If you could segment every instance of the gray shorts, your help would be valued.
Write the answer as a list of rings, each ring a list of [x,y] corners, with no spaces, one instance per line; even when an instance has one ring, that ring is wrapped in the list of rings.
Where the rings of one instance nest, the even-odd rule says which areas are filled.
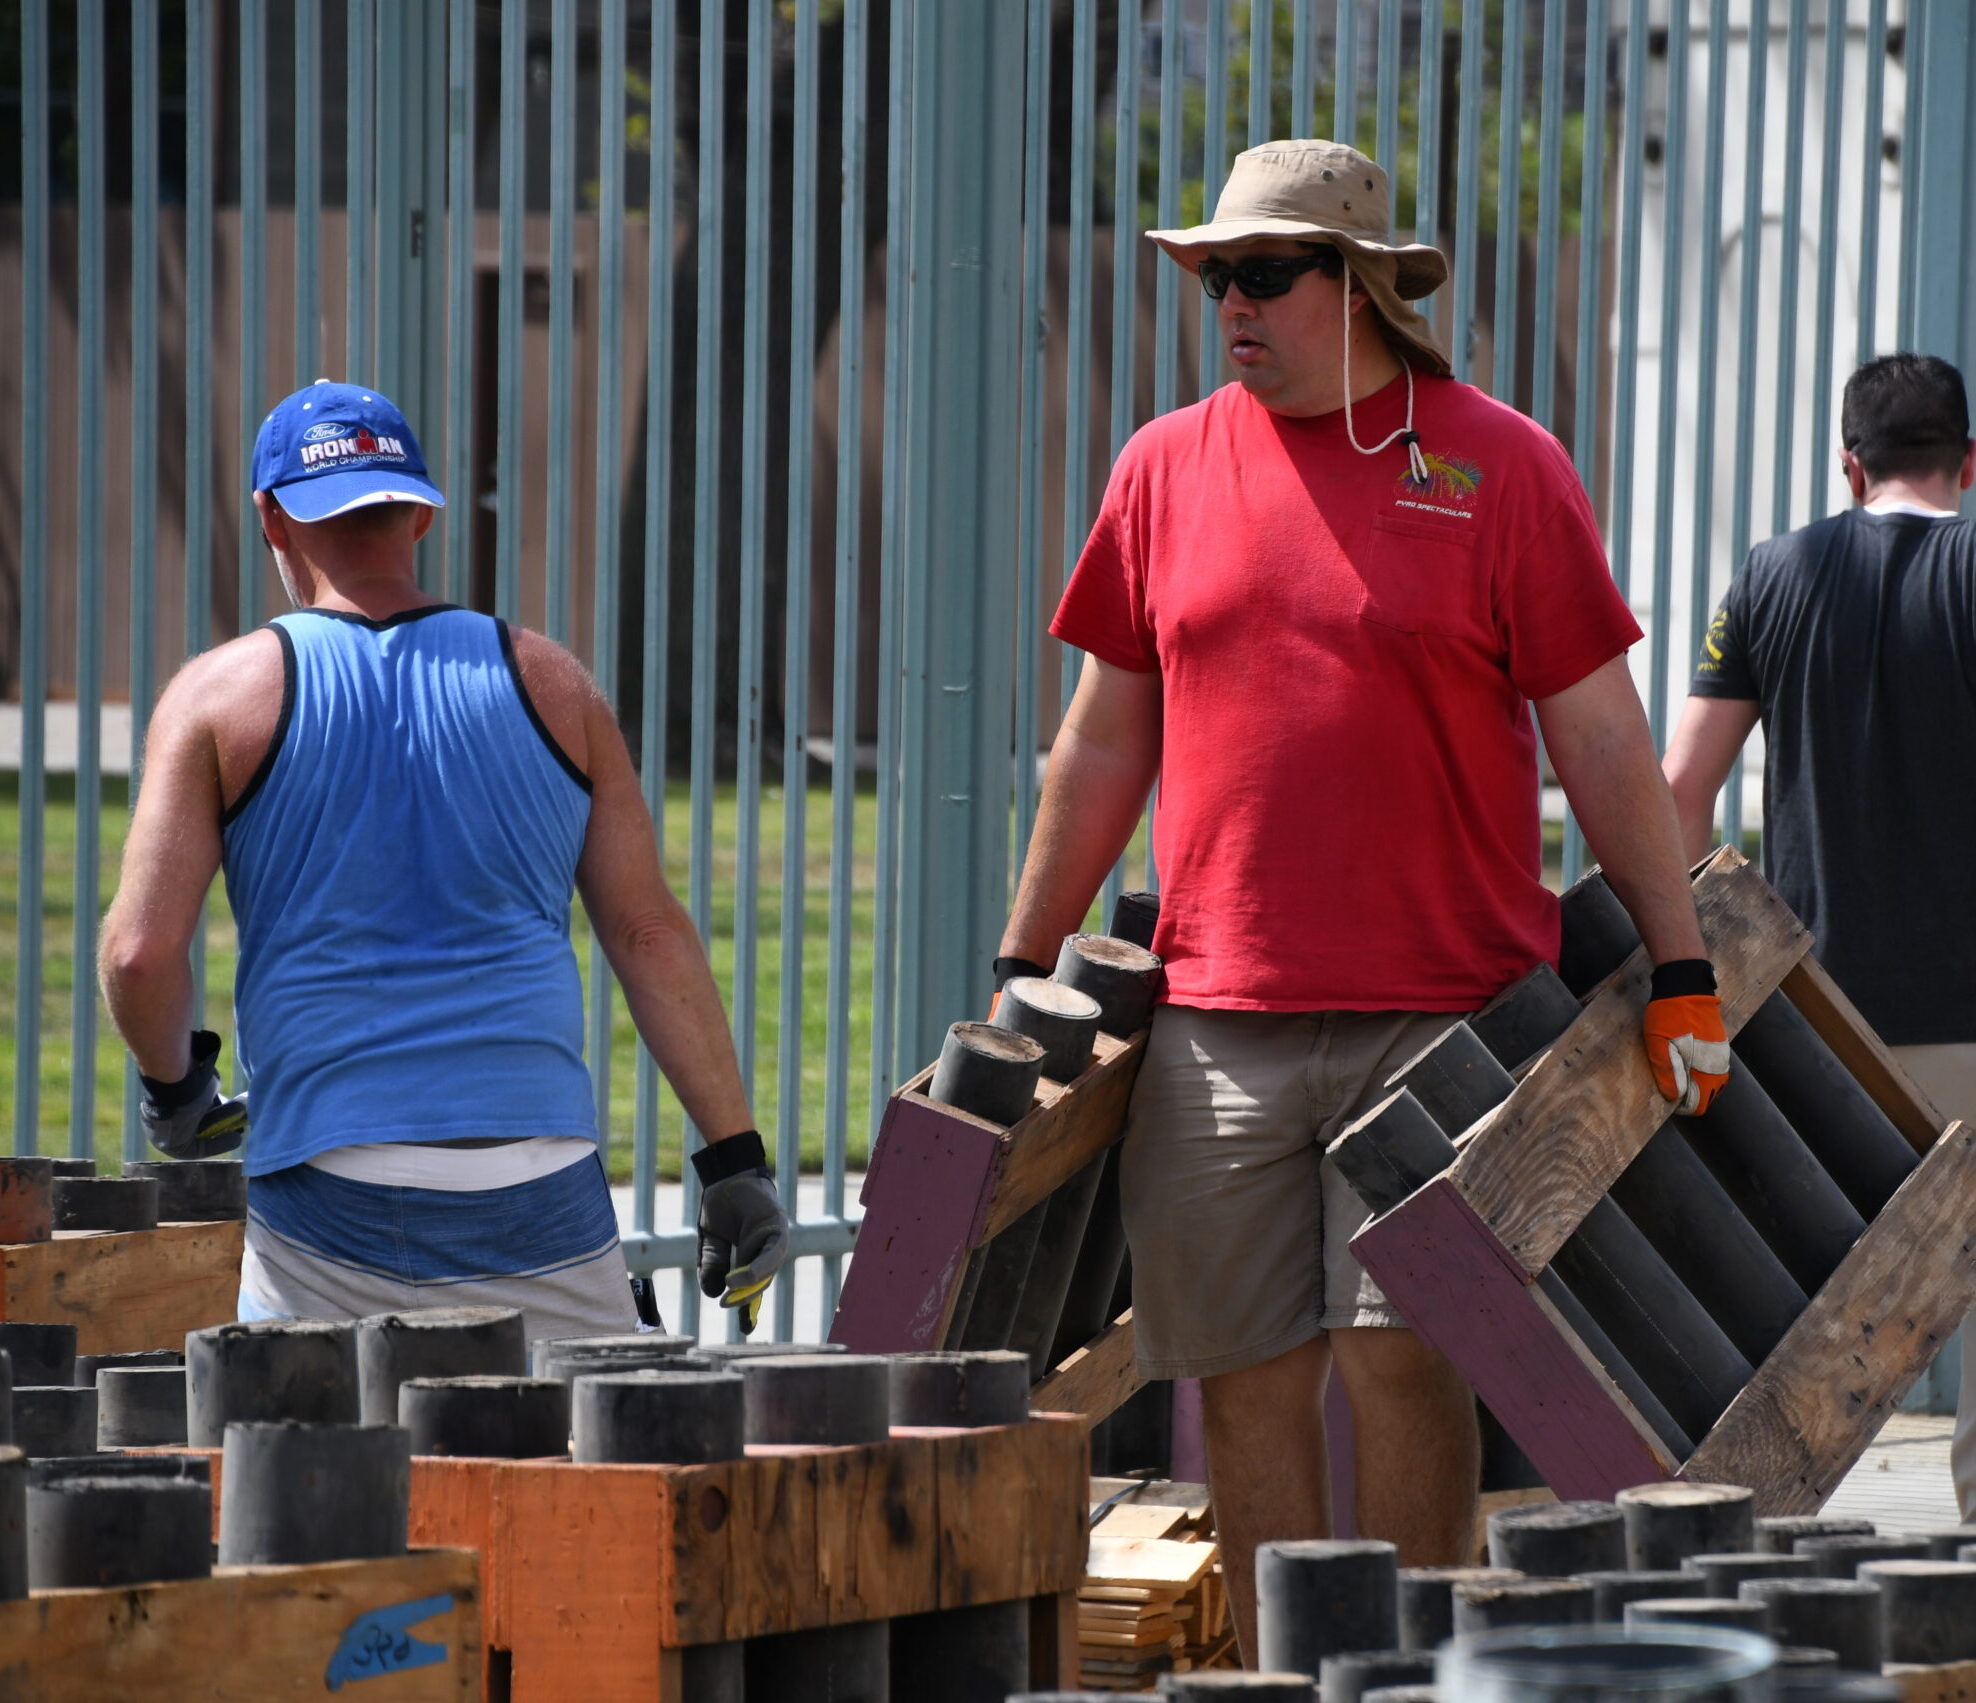
[[[1352,1256],[1347,1245],[1369,1214],[1323,1151],[1348,1123],[1383,1097],[1385,1079],[1461,1016],[1447,1013],[1385,1012],[1274,1013],[1163,1006],[1157,1010],[1130,1105],[1121,1157],[1121,1203],[1133,1264],[1132,1291],[1138,1370],[1147,1378],[1207,1377],[1266,1361],[1334,1328],[1403,1326],[1403,1320]]]

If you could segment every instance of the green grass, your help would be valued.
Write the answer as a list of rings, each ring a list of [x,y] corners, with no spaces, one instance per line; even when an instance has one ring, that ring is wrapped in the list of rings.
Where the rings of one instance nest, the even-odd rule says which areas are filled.
[[[70,1091],[75,1064],[72,1028],[78,830],[83,827],[68,778],[54,777],[45,814],[42,892],[42,984],[37,1127],[43,1152],[70,1151]],[[820,1167],[824,1143],[828,1053],[831,797],[827,785],[809,791],[807,812],[799,1129],[805,1170]],[[846,1132],[849,1162],[861,1165],[869,1145],[875,801],[868,787],[855,800],[850,896],[848,993],[843,1002],[847,1052]],[[772,1142],[778,1119],[778,1039],[780,1031],[783,792],[765,787],[760,808],[754,1103],[759,1125]],[[21,827],[16,782],[8,775],[0,783],[0,892],[6,896],[10,922],[0,940],[0,1106],[14,1106]],[[712,811],[711,960],[731,1012],[737,905],[736,848],[740,814],[732,787],[719,790]],[[126,1058],[97,995],[94,999],[93,1112],[87,1127],[99,1162],[120,1157]],[[611,1165],[617,1180],[629,1180],[635,1099],[636,1036],[619,999],[613,1023],[609,1105]],[[236,936],[223,891],[216,883],[206,929],[206,1023],[229,1038]],[[99,916],[113,893],[128,816],[124,782],[105,782],[98,822],[102,876],[95,906]],[[668,878],[685,898],[692,808],[683,784],[667,794],[663,826]],[[660,1169],[665,1176],[678,1174],[682,1117],[677,1102],[660,1086]],[[591,971],[590,933],[579,907],[573,907],[572,932],[587,988]]]

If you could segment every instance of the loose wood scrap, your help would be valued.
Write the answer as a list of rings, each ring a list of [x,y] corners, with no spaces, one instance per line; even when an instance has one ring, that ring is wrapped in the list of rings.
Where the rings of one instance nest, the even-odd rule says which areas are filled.
[[[1219,1656],[1228,1642],[1226,1605],[1218,1568],[1218,1548],[1209,1535],[1206,1501],[1189,1498],[1119,1503],[1106,1510],[1093,1532],[1085,1582],[1078,1595],[1079,1682],[1087,1689],[1137,1691],[1148,1690],[1162,1672],[1186,1672]],[[1197,1494],[1199,1487],[1146,1486],[1149,1495],[1178,1489]]]
[[[80,1353],[101,1354],[183,1347],[184,1334],[235,1318],[245,1225],[238,1221],[160,1224],[156,1229],[130,1232],[56,1231],[48,1241],[0,1246],[0,1319],[76,1324]]]

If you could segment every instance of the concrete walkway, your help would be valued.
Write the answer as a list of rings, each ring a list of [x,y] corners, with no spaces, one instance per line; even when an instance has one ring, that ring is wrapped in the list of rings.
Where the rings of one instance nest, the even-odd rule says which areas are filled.
[[[1882,1532],[1895,1535],[1954,1526],[1961,1523],[1949,1467],[1949,1448],[1954,1425],[1953,1417],[1895,1413],[1852,1472],[1842,1482],[1822,1511],[1828,1516],[1868,1519]]]

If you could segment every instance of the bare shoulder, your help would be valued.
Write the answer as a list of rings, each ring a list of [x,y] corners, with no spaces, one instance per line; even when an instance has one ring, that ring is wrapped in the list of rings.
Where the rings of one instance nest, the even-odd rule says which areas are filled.
[[[585,773],[590,775],[599,714],[609,721],[610,713],[601,691],[583,664],[565,647],[546,635],[511,624],[508,629],[522,686],[541,721],[573,763]]]
[[[281,643],[273,628],[262,628],[190,658],[167,685],[150,718],[147,769],[157,773],[189,761],[217,776],[223,798],[229,801],[242,791],[270,745],[280,722],[286,676]]]

